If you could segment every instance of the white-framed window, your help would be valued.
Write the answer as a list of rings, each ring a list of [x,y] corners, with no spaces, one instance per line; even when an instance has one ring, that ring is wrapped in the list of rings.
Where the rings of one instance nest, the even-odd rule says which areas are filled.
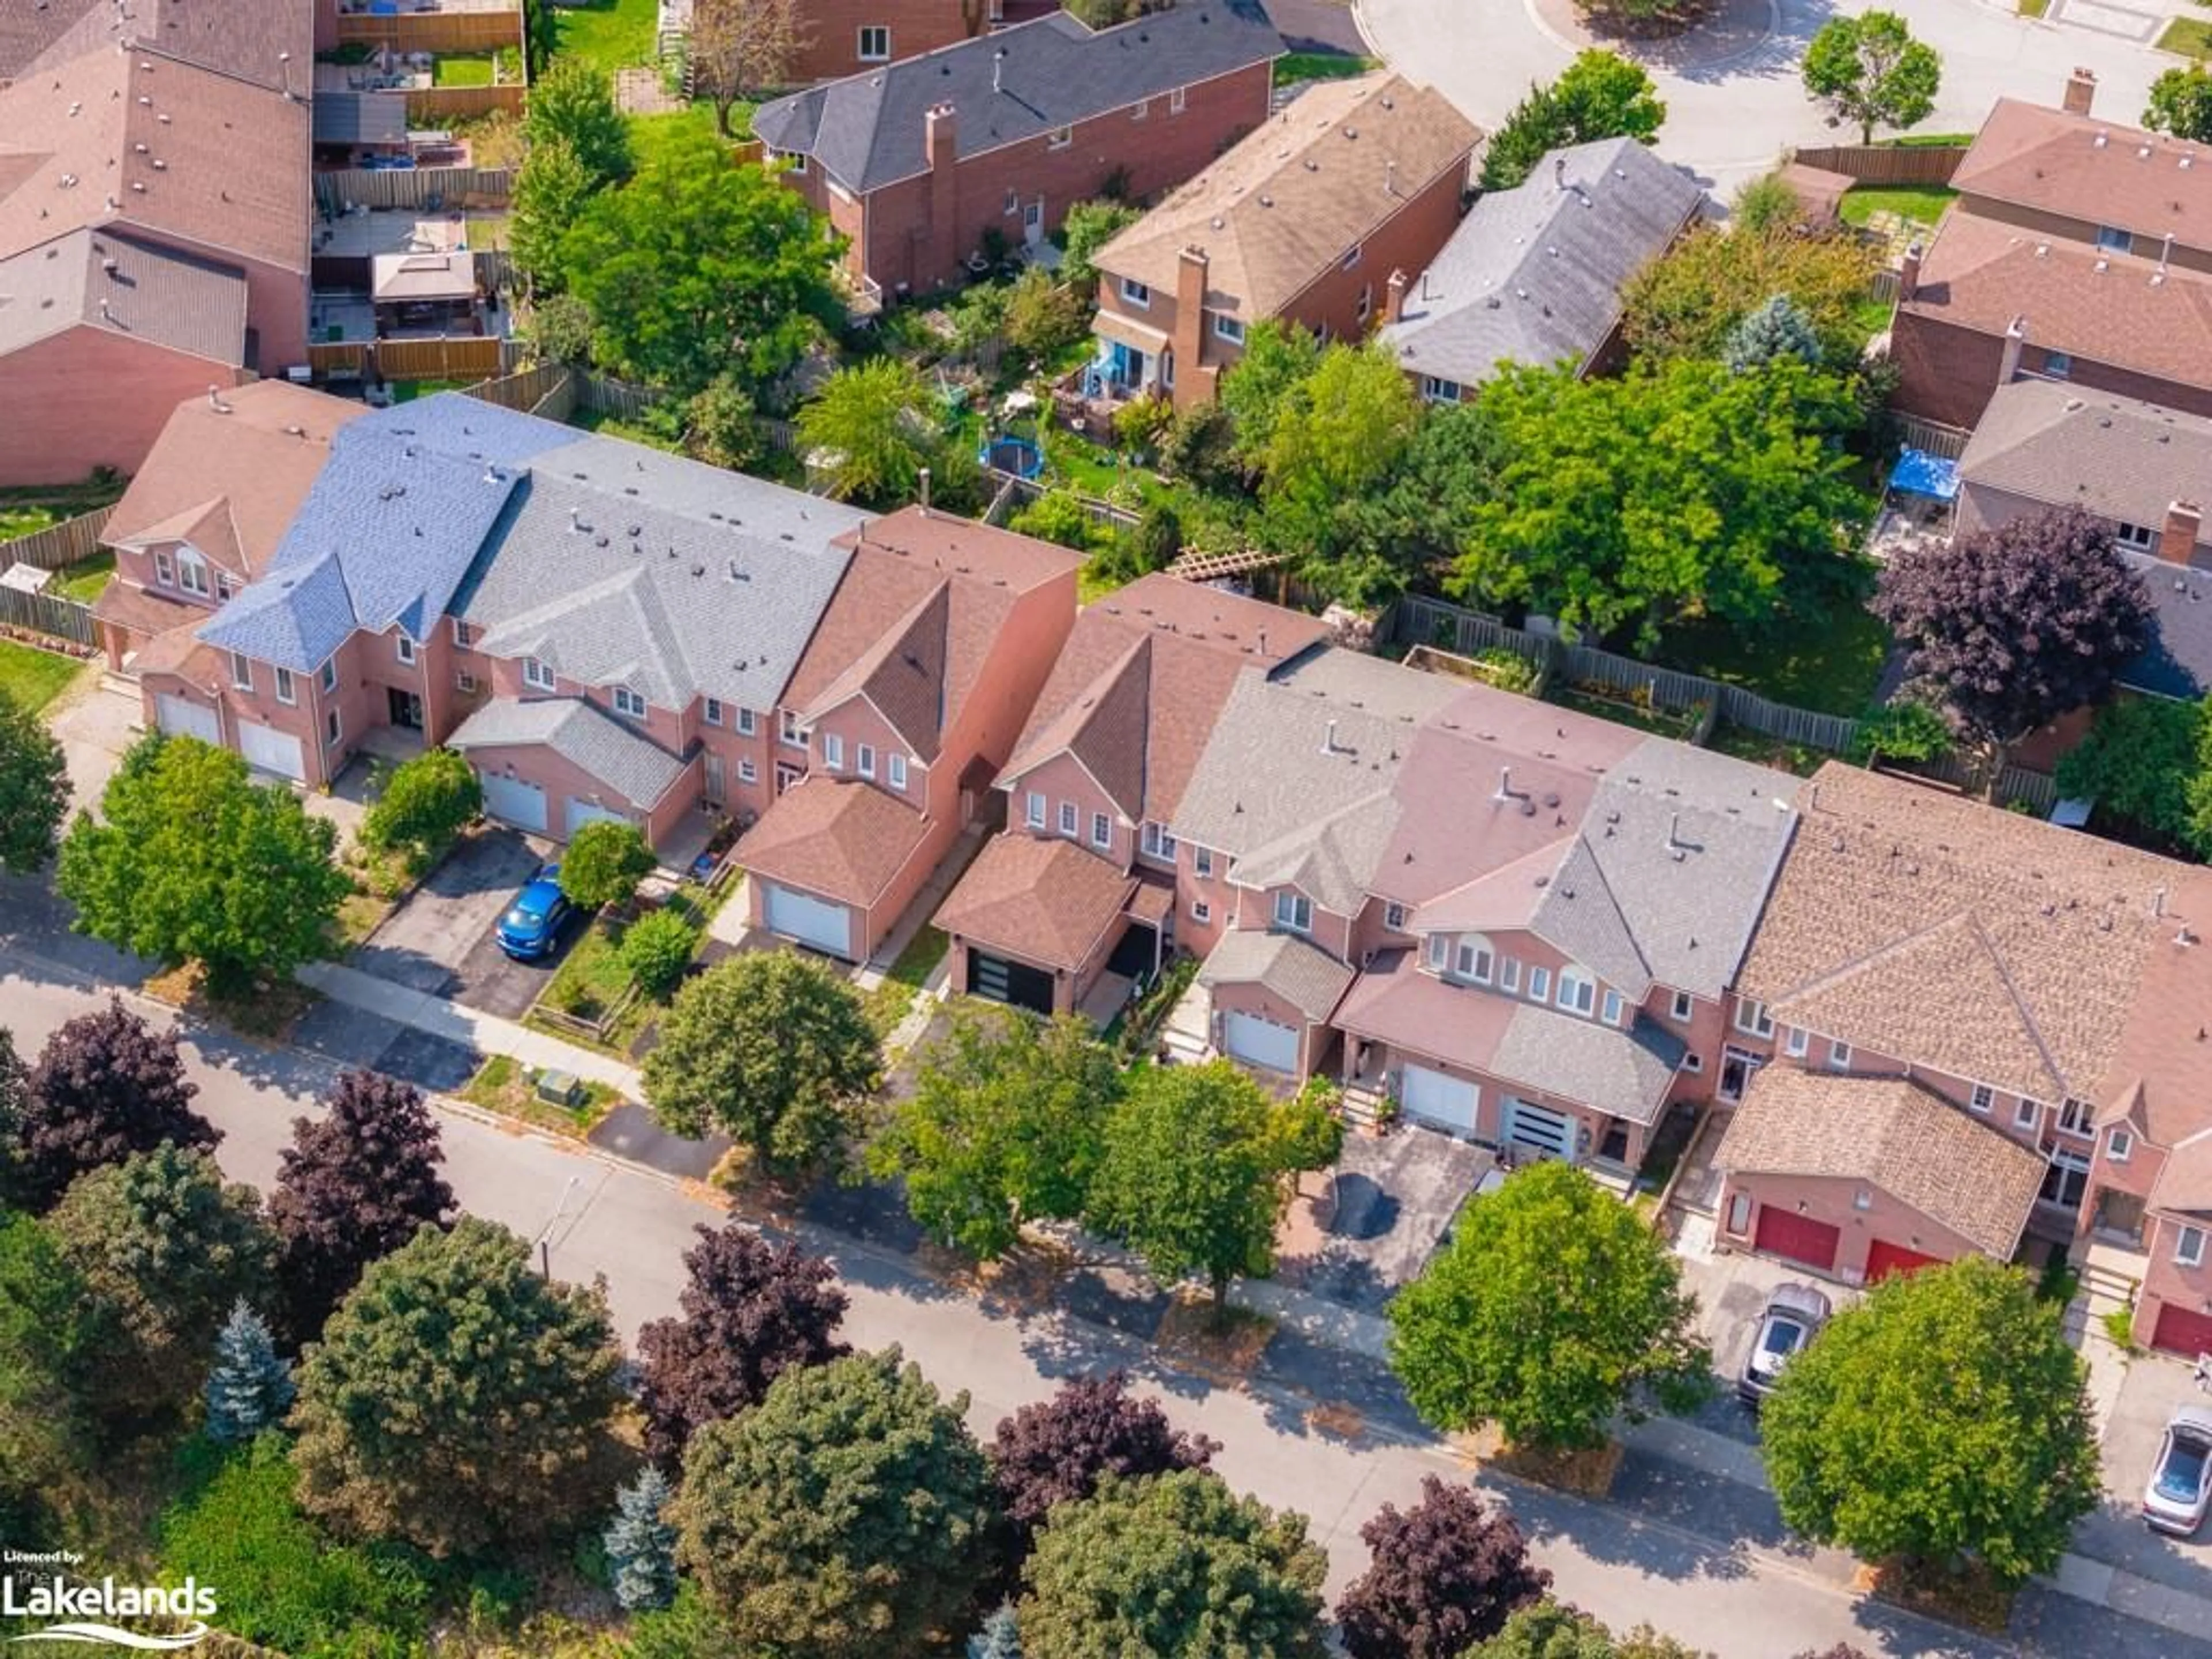
[[[1363,253],[1363,245],[1354,244],[1343,257],[1340,268],[1346,271],[1353,270],[1360,263]]]
[[[2057,1126],[2063,1132],[2087,1138],[2093,1133],[2092,1118],[2093,1109],[2087,1102],[2069,1096],[2063,1102]]]
[[[253,687],[251,661],[240,653],[234,651],[229,653],[229,662],[232,684],[239,690],[251,692]]]
[[[1052,131],[1048,137],[1048,149],[1056,150],[1069,147],[1072,143],[1072,126],[1064,125]]]
[[[902,791],[907,787],[908,777],[908,758],[902,752],[891,752],[886,757],[887,781],[891,787]]]
[[[1859,1188],[1854,1194],[1853,1203],[1854,1208],[1860,1211],[1871,1210],[1873,1200],[1871,1190],[1865,1188]]]
[[[1407,919],[1406,907],[1401,903],[1393,902],[1386,904],[1384,921],[1386,927],[1392,931],[1403,932]]]
[[[890,58],[890,28],[882,25],[866,25],[859,27],[857,57],[862,62],[886,62]]]
[[[1486,986],[1491,982],[1494,969],[1494,955],[1487,940],[1479,938],[1462,938],[1457,947],[1455,970],[1459,977]]]
[[[1060,834],[1072,838],[1079,835],[1079,812],[1076,805],[1071,801],[1061,801],[1058,810],[1058,827]]]
[[[1216,313],[1213,319],[1213,332],[1221,340],[1241,346],[1244,343],[1246,334],[1245,325],[1240,320],[1224,314]]]
[[[1025,797],[1025,822],[1029,828],[1042,830],[1047,823],[1047,799],[1042,793],[1030,791]]]
[[[466,669],[457,672],[456,679],[457,690],[464,694],[472,694],[477,690],[477,677]]]
[[[467,650],[472,646],[474,635],[471,624],[459,617],[454,617],[452,623],[452,636],[455,647]]]
[[[276,698],[279,703],[289,706],[296,704],[296,688],[293,673],[288,669],[279,666],[274,669],[274,687]]]
[[[780,711],[779,741],[785,745],[804,750],[809,746],[809,734],[795,711],[786,708]]]
[[[325,746],[335,746],[341,741],[343,730],[340,710],[334,706],[326,710],[325,726]]]
[[[788,173],[793,176],[805,176],[809,171],[810,158],[807,153],[801,151],[778,152],[771,158],[787,163]]]
[[[1670,1013],[1671,1019],[1678,1023],[1688,1023],[1693,1017],[1693,1000],[1690,994],[1677,990],[1673,994]]]
[[[1762,1037],[1772,1037],[1774,1028],[1772,1018],[1761,1001],[1750,999],[1740,999],[1736,1006],[1734,1020],[1735,1029],[1747,1034]]]
[[[823,732],[821,738],[823,763],[827,769],[836,771],[842,769],[844,760],[842,738],[839,734],[833,732]]]
[[[1462,386],[1458,381],[1435,376],[1423,375],[1420,380],[1420,393],[1424,401],[1437,404],[1456,404],[1462,400]]]
[[[618,685],[612,689],[611,696],[613,706],[617,713],[633,719],[645,719],[647,706],[645,698],[627,686]]]
[[[2039,1126],[2044,1109],[2042,1103],[2022,1096],[2016,1103],[2014,1119],[2016,1128],[2034,1129]]]
[[[1968,1103],[1969,1109],[1977,1114],[1986,1115],[1992,1110],[1996,1096],[1995,1091],[1990,1085],[1978,1083],[1972,1086]]]
[[[741,782],[750,785],[757,782],[757,768],[756,761],[749,757],[740,758],[738,763],[738,776]]]
[[[1364,324],[1372,314],[1374,296],[1373,283],[1362,284],[1356,307],[1356,318]]]
[[[1742,1236],[1747,1233],[1751,1224],[1754,1201],[1748,1194],[1739,1192],[1732,1195],[1728,1214],[1727,1229],[1731,1235]]]
[[[207,562],[201,555],[188,549],[179,550],[178,556],[178,574],[179,585],[182,590],[203,598],[211,597]]]
[[[1142,848],[1146,855],[1164,861],[1173,861],[1176,855],[1177,845],[1176,838],[1161,824],[1156,821],[1144,824],[1142,835]]]
[[[236,586],[229,573],[219,571],[216,574],[216,592],[219,602],[227,603],[235,595]]]
[[[1122,277],[1120,286],[1121,296],[1124,303],[1139,309],[1149,309],[1151,292],[1148,285],[1133,278]]]
[[[2044,356],[2043,372],[2048,378],[2063,380],[2070,378],[2071,360],[2070,354],[2057,351],[2046,351]]]
[[[1791,1027],[1785,1031],[1784,1049],[1786,1054],[1793,1058],[1802,1058],[1807,1054],[1809,1046],[1809,1033],[1805,1028]]]
[[[2203,1257],[2204,1231],[2199,1227],[2184,1224],[2179,1229],[2175,1253],[2175,1261],[2182,1265],[2194,1267],[2201,1264]]]
[[[1281,890],[1275,894],[1273,908],[1274,924],[1302,935],[1310,931],[1312,920],[1312,902],[1308,896],[1289,890]]]
[[[1211,849],[1203,847],[1194,849],[1194,871],[1195,875],[1200,878],[1211,878],[1213,872],[1213,855]]]
[[[1096,848],[1103,849],[1110,848],[1112,840],[1111,822],[1108,815],[1103,812],[1094,812],[1091,820],[1091,844]]]
[[[1210,903],[1206,899],[1195,899],[1190,906],[1190,914],[1194,921],[1202,924],[1210,922],[1211,917]]]
[[[522,663],[522,679],[526,688],[550,692],[556,689],[556,678],[548,665],[536,658],[525,658]]]
[[[758,722],[757,711],[750,708],[741,707],[737,710],[737,730],[740,735],[752,736],[757,734]]]
[[[1557,1005],[1562,1009],[1586,1017],[1591,1013],[1595,1004],[1595,985],[1593,977],[1578,967],[1569,966],[1562,969],[1559,975]]]
[[[1169,95],[1169,108],[1170,114],[1181,114],[1187,107],[1187,88],[1179,87],[1171,90]]]
[[[337,689],[337,677],[335,655],[322,665],[319,674],[319,680],[321,689],[326,692],[333,691]]]
[[[1149,111],[1149,100],[1139,100],[1131,108],[1131,118],[1133,121],[1141,121],[1147,118]]]
[[[706,724],[718,727],[723,726],[725,718],[723,706],[720,700],[710,696],[704,700],[702,716]]]
[[[1498,984],[1501,990],[1509,994],[1517,994],[1520,988],[1522,965],[1518,959],[1510,956],[1504,956],[1499,959]]]
[[[2123,1127],[2115,1126],[2109,1132],[2106,1143],[2106,1157],[2112,1163],[2126,1163],[2132,1152],[2132,1134]]]
[[[2119,227],[2100,225],[2096,236],[2096,245],[2101,251],[2127,252],[2132,249],[2132,237],[2129,231]]]
[[[159,585],[166,586],[175,586],[174,564],[170,555],[166,551],[156,550],[154,555],[154,562],[156,580]]]
[[[1829,1057],[1828,1063],[1831,1068],[1840,1071],[1849,1069],[1852,1056],[1852,1048],[1850,1043],[1838,1040],[1832,1040],[1829,1046]]]
[[[415,641],[404,631],[395,636],[396,658],[400,664],[411,665],[416,661],[416,648]]]
[[[1531,963],[1528,969],[1528,994],[1531,1000],[1540,1003],[1549,1000],[1551,985],[1551,975],[1549,969]]]
[[[856,745],[856,769],[861,777],[872,780],[875,777],[875,751],[872,744],[862,743]]]
[[[1622,1022],[1625,1004],[1620,992],[1608,988],[1603,994],[1601,1006],[1601,1019],[1609,1025],[1619,1026]]]
[[[1427,939],[1426,963],[1430,968],[1441,971],[1450,959],[1450,939],[1443,933],[1431,933]]]
[[[2116,526],[2114,538],[2117,544],[2131,550],[2148,552],[2153,549],[2157,539],[2157,533],[2151,526],[2123,522]]]

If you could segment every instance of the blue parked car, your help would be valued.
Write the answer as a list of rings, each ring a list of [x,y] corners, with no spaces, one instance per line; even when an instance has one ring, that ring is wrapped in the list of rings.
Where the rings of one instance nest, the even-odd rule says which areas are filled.
[[[559,866],[545,865],[519,893],[497,925],[496,939],[502,951],[520,962],[539,959],[550,953],[558,943],[560,933],[573,908],[558,885]]]

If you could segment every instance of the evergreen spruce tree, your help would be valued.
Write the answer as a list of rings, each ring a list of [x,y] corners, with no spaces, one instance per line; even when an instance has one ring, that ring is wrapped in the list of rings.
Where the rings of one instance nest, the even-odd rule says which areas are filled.
[[[618,1491],[617,1515],[604,1535],[617,1601],[626,1612],[637,1612],[666,1607],[673,1599],[677,1586],[675,1553],[677,1529],[662,1515],[671,1496],[670,1484],[658,1468],[647,1465],[636,1479]]]
[[[1777,293],[1744,316],[1733,330],[1723,346],[1723,360],[1730,370],[1740,374],[1759,368],[1785,356],[1792,356],[1809,366],[1819,366],[1823,354],[1818,334],[1804,311],[1785,294]]]
[[[986,1620],[981,1630],[969,1639],[968,1659],[1023,1659],[1016,1613],[1012,1603],[1001,1603]]]
[[[289,1369],[276,1352],[270,1327],[242,1297],[237,1301],[217,1340],[215,1365],[206,1383],[207,1431],[211,1438],[222,1442],[244,1441],[280,1423],[291,1404],[295,1392]]]

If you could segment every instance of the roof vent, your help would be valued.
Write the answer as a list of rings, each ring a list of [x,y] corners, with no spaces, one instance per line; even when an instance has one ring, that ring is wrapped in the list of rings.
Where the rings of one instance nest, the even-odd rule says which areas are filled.
[[[2101,130],[2094,134],[2093,141],[2093,147],[2100,149],[2106,147],[2108,141],[2108,134]]]

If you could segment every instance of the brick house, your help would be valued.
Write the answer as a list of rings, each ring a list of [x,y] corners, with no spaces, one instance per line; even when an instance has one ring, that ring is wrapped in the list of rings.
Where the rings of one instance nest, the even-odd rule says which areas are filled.
[[[1387,288],[1382,335],[1429,402],[1457,402],[1491,376],[1503,360],[1538,366],[1571,361],[1583,374],[1613,373],[1626,360],[1620,330],[1622,288],[1638,269],[1669,248],[1705,212],[1706,197],[1696,180],[1632,139],[1615,138],[1565,148],[1547,156],[1518,187],[1484,193],[1432,262],[1405,264]]]
[[[13,7],[0,35],[0,290],[27,301],[0,313],[0,483],[53,482],[81,477],[98,465],[135,471],[182,398],[305,361],[310,220],[308,107],[304,93],[311,30],[306,10],[270,0],[175,0],[161,9],[160,31],[126,21],[131,38],[118,49],[112,6]],[[285,82],[296,68],[303,95],[293,96]]]
[[[1004,0],[806,0],[795,9],[799,46],[782,83],[799,86],[871,71],[884,64],[932,52],[978,36],[1007,21]],[[688,36],[695,10],[694,0],[662,0],[663,27]]]
[[[879,297],[932,291],[962,281],[993,231],[1010,247],[1040,246],[1073,204],[1114,189],[1139,201],[1183,182],[1267,118],[1273,60],[1284,48],[1264,14],[1248,0],[1203,0],[1095,33],[1063,11],[788,96],[756,112],[753,129],[773,158],[788,163],[785,178],[848,240],[848,270],[857,287]]]
[[[1271,672],[1310,651],[1327,634],[1317,618],[1154,574],[1086,606],[1079,617],[997,781],[1005,800],[1006,831],[988,843],[938,910],[935,923],[951,936],[952,989],[1050,1014],[1092,1006],[1107,1014],[1130,979],[1153,969],[1177,944],[1176,843],[1168,826],[1224,703],[1243,671]]]
[[[1179,408],[1211,401],[1219,374],[1241,356],[1246,330],[1270,318],[1294,323],[1326,337],[1358,338],[1375,319],[1390,272],[1425,264],[1453,234],[1468,187],[1468,160],[1481,133],[1439,94],[1394,75],[1376,74],[1314,86],[1099,251],[1093,259],[1100,275],[1094,380],[1102,393],[1168,393]]]
[[[1896,404],[1911,413],[1964,428],[1976,425],[1996,388],[2027,375],[2212,416],[2212,186],[2194,144],[2094,117],[2094,77],[2076,73],[2060,112],[2001,99],[1951,180],[1960,194],[1925,251],[1907,252],[1891,348],[1901,377]]]

